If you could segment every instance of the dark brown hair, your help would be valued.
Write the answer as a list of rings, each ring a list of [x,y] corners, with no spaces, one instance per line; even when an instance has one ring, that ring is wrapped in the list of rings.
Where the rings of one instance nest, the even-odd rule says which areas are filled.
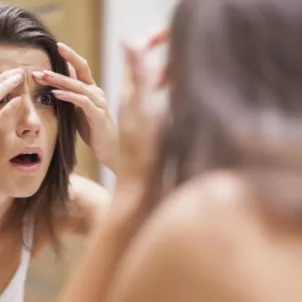
[[[178,185],[195,176],[214,169],[264,169],[301,172],[302,128],[302,1],[295,0],[182,0],[176,10],[172,26],[170,54],[171,102],[172,127],[167,136],[164,156],[175,164],[175,181]],[[300,201],[301,193],[299,189],[299,197],[295,201]]]
[[[58,121],[58,136],[53,156],[46,176],[37,192],[31,197],[15,201],[15,205],[22,208],[23,215],[33,215],[37,219],[44,220],[49,231],[55,247],[58,247],[59,243],[55,228],[54,221],[55,216],[62,211],[66,211],[66,205],[69,199],[68,186],[69,188],[69,176],[76,164],[75,143],[74,108],[70,103],[57,101],[55,104],[55,109]],[[46,52],[51,62],[52,70],[63,75],[70,75],[65,60],[58,54],[57,43],[55,39],[42,23],[31,13],[23,9],[9,5],[0,4],[0,43],[38,48]]]

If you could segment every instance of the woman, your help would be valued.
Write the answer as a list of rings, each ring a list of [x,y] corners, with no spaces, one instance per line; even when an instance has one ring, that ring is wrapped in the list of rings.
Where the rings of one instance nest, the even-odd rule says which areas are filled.
[[[19,302],[23,301],[23,292],[26,273],[30,260],[37,256],[44,247],[52,245],[58,253],[62,236],[76,234],[85,236],[101,221],[109,206],[109,194],[100,186],[84,178],[71,174],[75,165],[75,139],[76,127],[84,140],[92,149],[99,160],[114,170],[118,146],[117,136],[101,89],[96,86],[86,61],[70,48],[61,43],[57,44],[54,38],[35,16],[25,10],[8,5],[0,5],[0,160],[0,225],[0,256],[1,260],[0,281],[0,302],[10,301]],[[75,76],[70,78],[67,62]]]
[[[302,259],[301,197],[302,95],[302,60],[302,6],[301,1],[259,0],[182,0],[177,9],[172,23],[168,80],[171,97],[167,128],[150,128],[161,124],[163,114],[152,107],[154,87],[150,83],[145,63],[146,49],[129,48],[126,55],[132,71],[131,89],[121,111],[121,147],[128,153],[121,153],[123,165],[109,217],[113,222],[109,223],[93,238],[77,275],[72,281],[64,301],[110,301],[114,302],[163,301],[256,302],[301,301]],[[174,187],[168,196],[160,197],[166,192],[164,182],[156,183],[167,170],[174,181]],[[145,151],[138,165],[131,155],[137,155]],[[144,120],[139,132],[131,125]],[[77,289],[85,277],[85,289]],[[129,199],[123,209],[119,207],[125,198]],[[92,248],[99,248],[98,255]],[[101,248],[106,242],[106,250]]]

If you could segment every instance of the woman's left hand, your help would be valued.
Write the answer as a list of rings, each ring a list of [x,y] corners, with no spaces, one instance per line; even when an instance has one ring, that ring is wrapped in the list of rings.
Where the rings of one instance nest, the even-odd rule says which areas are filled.
[[[71,73],[71,77],[66,76],[47,70],[35,72],[33,74],[39,84],[58,88],[52,92],[56,98],[60,100],[70,102],[74,104],[76,108],[76,126],[82,138],[85,142],[93,151],[100,162],[108,166],[111,170],[115,171],[118,153],[118,134],[108,110],[108,106],[104,97],[104,93],[96,84],[92,76],[91,71],[86,60],[69,47],[62,43],[58,43],[58,48],[61,55],[69,64]]]
[[[158,99],[155,94],[162,88],[167,81],[166,68],[160,71],[155,83],[147,62],[148,53],[153,49],[166,43],[169,37],[169,29],[163,29],[150,36],[144,44],[138,45],[124,44],[125,64],[125,80],[120,99],[119,110],[120,152],[118,177],[119,181],[124,180],[124,177],[138,180],[139,182],[144,181],[149,178],[160,157],[159,152],[166,120],[168,103],[166,99]]]

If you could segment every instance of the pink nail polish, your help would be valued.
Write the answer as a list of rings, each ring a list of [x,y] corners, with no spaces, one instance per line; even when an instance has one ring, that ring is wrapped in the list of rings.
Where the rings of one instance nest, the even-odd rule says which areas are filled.
[[[32,75],[36,78],[39,79],[43,79],[44,75],[44,73],[39,71],[34,71],[33,73],[32,71]]]
[[[47,76],[54,78],[56,75],[54,72],[47,70],[43,70],[43,73]]]
[[[58,41],[57,45],[59,49],[65,52],[68,52],[69,51],[69,47],[63,43],[59,42]]]
[[[66,94],[63,92],[65,91],[57,90],[52,90],[52,91],[54,94],[59,96],[60,95]]]

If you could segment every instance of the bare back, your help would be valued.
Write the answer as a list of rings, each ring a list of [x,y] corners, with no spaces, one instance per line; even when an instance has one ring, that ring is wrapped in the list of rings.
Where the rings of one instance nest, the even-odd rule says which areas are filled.
[[[290,225],[280,225],[273,223],[269,217],[259,210],[258,201],[254,199],[255,195],[250,192],[248,187],[238,176],[227,173],[215,173],[207,177],[203,177],[189,182],[177,190],[169,197],[146,225],[125,258],[116,282],[113,288],[112,301],[132,302],[139,301],[168,301],[267,302],[302,301],[302,289],[301,285],[302,275],[302,230]]]

